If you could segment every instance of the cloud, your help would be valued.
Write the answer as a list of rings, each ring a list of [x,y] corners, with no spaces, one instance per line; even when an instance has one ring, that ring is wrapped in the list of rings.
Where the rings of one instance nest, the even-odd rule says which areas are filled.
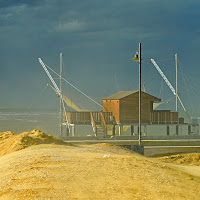
[[[151,57],[156,57],[163,58],[179,50],[180,54],[186,54],[192,50],[199,52],[198,45],[194,45],[199,39],[199,23],[200,16],[199,12],[200,4],[196,1],[183,3],[179,0],[175,1],[166,1],[150,0],[152,1],[126,0],[83,0],[85,1],[77,0],[72,1],[68,0],[30,0],[7,0],[0,4],[0,52],[1,56],[0,67],[0,74],[2,83],[6,79],[10,85],[15,84],[15,91],[20,90],[21,86],[30,96],[35,94],[41,86],[42,83],[46,84],[48,78],[43,72],[36,58],[42,56],[45,61],[57,71],[59,52],[63,51],[66,60],[67,74],[71,77],[77,77],[72,79],[78,85],[93,95],[100,93],[103,97],[113,93],[113,77],[115,72],[120,74],[120,78],[121,88],[126,89],[126,85],[131,85],[133,79],[137,79],[137,74],[134,70],[130,58],[138,47],[138,43],[142,42],[144,61]],[[26,77],[26,84],[22,81],[23,77]],[[105,90],[109,91],[104,95]],[[192,61],[189,59],[186,63]],[[198,65],[197,61],[194,66]],[[29,90],[30,87],[35,89]]]
[[[56,28],[56,31],[61,32],[78,32],[85,31],[87,28],[86,24],[83,22],[81,22],[77,20],[72,20],[74,21],[64,22],[59,22],[59,23]]]

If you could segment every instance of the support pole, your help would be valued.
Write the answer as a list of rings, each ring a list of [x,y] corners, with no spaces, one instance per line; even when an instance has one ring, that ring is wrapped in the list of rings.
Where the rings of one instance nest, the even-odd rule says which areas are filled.
[[[188,125],[188,135],[191,135],[191,125]]]
[[[63,118],[62,111],[62,53],[60,53],[60,136],[64,135],[63,134],[62,125]]]
[[[176,94],[179,94],[178,93],[178,76],[177,63],[177,54],[175,54],[175,58],[176,68]],[[176,113],[178,110],[178,96],[176,95]]]
[[[169,124],[168,126],[167,124],[167,134],[169,137],[170,133]]]
[[[131,125],[131,136],[135,135],[134,134],[134,127],[135,126]]]
[[[74,138],[75,134],[75,124],[73,124],[72,129],[72,135]]]
[[[139,136],[138,141],[139,139],[139,145],[141,145],[141,43],[139,43]]]
[[[144,136],[147,136],[147,126],[145,124],[144,129]]]
[[[180,125],[180,135],[182,135],[182,125]]]
[[[113,134],[111,135],[115,136],[115,125],[113,125]]]
[[[119,127],[119,135],[120,137],[123,133],[123,125],[120,124]]]
[[[176,135],[178,135],[179,129],[179,125],[176,125]]]
[[[66,135],[68,138],[69,134],[69,129],[67,125],[66,126]]]

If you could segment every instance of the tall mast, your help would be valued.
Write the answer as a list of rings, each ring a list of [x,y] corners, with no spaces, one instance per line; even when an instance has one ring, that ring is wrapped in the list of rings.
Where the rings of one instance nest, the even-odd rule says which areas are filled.
[[[63,134],[62,127],[62,120],[63,122],[62,117],[63,119],[62,112],[62,53],[60,53],[60,136],[64,135]]]
[[[175,57],[176,71],[176,94],[179,94],[178,93],[178,76],[177,63],[177,54],[176,52]],[[178,96],[176,95],[176,113],[178,110]]]

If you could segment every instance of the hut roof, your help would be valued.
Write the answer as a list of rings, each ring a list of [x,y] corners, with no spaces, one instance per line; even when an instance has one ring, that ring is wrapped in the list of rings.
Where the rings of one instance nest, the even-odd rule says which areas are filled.
[[[119,100],[128,96],[134,94],[138,93],[140,91],[119,91],[119,92],[107,97],[103,98],[103,100]],[[160,101],[162,100],[158,98],[142,91],[142,93],[147,95],[151,96],[153,101]]]

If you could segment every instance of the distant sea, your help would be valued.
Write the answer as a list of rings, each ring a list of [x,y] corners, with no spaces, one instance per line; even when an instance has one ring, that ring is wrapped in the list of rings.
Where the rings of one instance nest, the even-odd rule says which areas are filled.
[[[28,131],[31,131],[35,129],[38,129],[46,133],[46,134],[50,134],[54,136],[59,137],[60,135],[59,114],[59,110],[53,109],[34,109],[28,110],[30,109],[8,108],[0,108],[0,132],[11,131],[17,133],[17,134]],[[85,126],[81,125],[83,126],[76,126],[76,136],[81,136],[94,135],[93,131],[92,130],[92,126]],[[66,129],[64,125],[63,127],[63,134],[65,137],[66,133]]]
[[[0,109],[0,132],[8,131],[12,131],[16,133],[19,133],[27,131],[31,131],[34,129],[39,129],[48,134],[55,135],[53,136],[58,136],[59,134],[59,114],[58,110],[47,110],[35,109],[31,110],[25,109],[1,108],[3,109]]]

